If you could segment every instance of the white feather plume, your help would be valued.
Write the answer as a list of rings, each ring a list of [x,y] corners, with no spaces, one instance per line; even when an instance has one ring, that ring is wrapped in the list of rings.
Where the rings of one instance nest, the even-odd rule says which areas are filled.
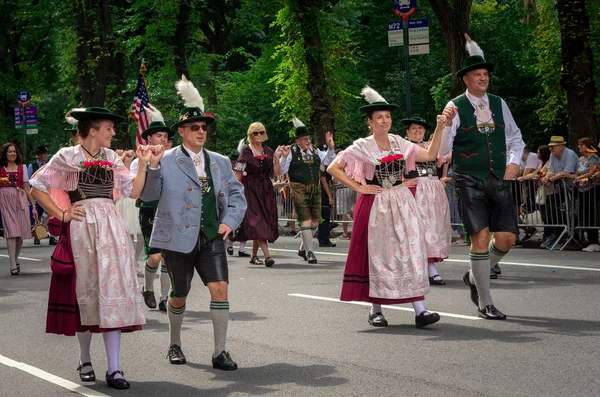
[[[368,86],[366,86],[362,89],[361,94],[365,99],[368,103],[381,102],[387,102],[378,92]]]
[[[69,115],[76,110],[77,112],[86,110],[86,108],[73,108],[66,114],[65,118],[67,122],[68,123],[72,126],[75,126],[78,122],[79,121]]]
[[[242,138],[239,142],[237,148],[238,153],[241,153],[246,143],[245,142],[245,138]]]
[[[483,51],[476,42],[471,39],[469,35],[465,33],[466,45],[466,49],[468,54],[472,56],[473,55],[479,55],[485,59]]]
[[[157,108],[152,105],[149,105],[149,107],[144,107],[145,111],[148,113],[150,121],[153,122],[164,122],[164,118],[161,113]]]
[[[204,111],[204,104],[203,99],[200,94],[191,81],[187,80],[184,74],[182,77],[175,85],[178,95],[183,99],[185,106],[190,107],[199,107],[203,113]]]
[[[299,120],[296,116],[293,116],[292,121],[294,125],[294,127],[298,128],[299,127],[305,126],[303,122]]]

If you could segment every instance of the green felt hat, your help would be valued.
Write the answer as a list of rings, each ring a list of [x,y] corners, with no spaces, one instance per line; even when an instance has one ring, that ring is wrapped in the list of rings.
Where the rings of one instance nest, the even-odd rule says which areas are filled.
[[[169,136],[169,138],[171,138],[175,135],[175,131],[174,131],[170,128],[162,121],[153,121],[155,122],[151,122],[148,128],[142,132],[141,137],[145,140],[151,135],[152,135],[158,132],[167,132]]]
[[[231,160],[236,160],[238,159],[240,154],[237,150],[233,150],[228,156],[230,159]]]
[[[456,76],[462,77],[468,72],[472,70],[481,69],[485,69],[489,72],[492,72],[494,68],[493,64],[485,61],[484,57],[481,55],[471,55],[464,60],[462,64],[462,68],[456,72]]]
[[[423,126],[427,130],[431,129],[433,127],[422,118],[417,116],[414,116],[410,118],[402,119],[400,122],[405,125],[407,129],[409,128],[411,124],[418,124]]]
[[[295,139],[305,136],[312,136],[314,135],[298,118],[294,116],[292,120],[295,127]]]
[[[179,127],[183,125],[188,123],[200,121],[204,121],[208,125],[213,124],[215,121],[214,117],[210,114],[206,114],[202,111],[200,107],[191,107],[185,106],[180,112],[179,121],[172,125],[171,129],[175,130]]]
[[[101,107],[88,107],[83,110],[74,110],[70,112],[70,116],[79,121],[84,120],[109,120],[118,123],[125,121],[125,117],[117,115],[113,113],[108,109]]]

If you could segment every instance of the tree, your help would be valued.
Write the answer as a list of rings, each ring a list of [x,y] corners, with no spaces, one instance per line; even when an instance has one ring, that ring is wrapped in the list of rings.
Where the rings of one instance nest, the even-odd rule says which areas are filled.
[[[557,0],[556,5],[558,12],[561,35],[562,60],[563,68],[561,79],[561,86],[566,90],[568,106],[569,143],[571,147],[575,146],[578,139],[589,136],[595,144],[597,140],[597,122],[594,110],[597,91],[593,68],[594,64],[594,57],[589,43],[590,31],[590,25],[584,0]]]

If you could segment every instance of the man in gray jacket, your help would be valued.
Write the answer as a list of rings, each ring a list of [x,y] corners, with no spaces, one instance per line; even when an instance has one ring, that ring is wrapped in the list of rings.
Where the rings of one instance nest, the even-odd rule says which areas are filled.
[[[186,364],[186,359],[181,349],[181,330],[186,301],[195,269],[211,294],[210,311],[213,324],[215,349],[212,358],[213,367],[223,370],[237,370],[237,365],[225,349],[229,313],[228,290],[228,269],[224,241],[242,222],[247,207],[242,186],[234,174],[228,157],[203,149],[207,134],[207,126],[215,122],[211,114],[205,114],[202,99],[192,83],[183,77],[176,85],[186,105],[180,113],[180,120],[170,128],[177,130],[182,139],[183,144],[165,152],[158,169],[149,168],[146,183],[141,199],[145,201],[159,200],[150,243],[152,247],[161,249],[171,282],[171,290],[168,301],[168,313],[170,333],[170,345],[167,356],[172,364]]]

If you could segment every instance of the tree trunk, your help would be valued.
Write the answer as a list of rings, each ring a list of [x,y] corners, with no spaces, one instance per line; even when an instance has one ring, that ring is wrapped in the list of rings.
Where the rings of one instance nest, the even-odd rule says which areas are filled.
[[[452,86],[451,91],[451,97],[453,98],[463,93],[465,89],[464,83],[454,74],[461,68],[462,62],[468,55],[466,51],[464,34],[469,33],[470,13],[472,4],[472,0],[453,0],[452,5],[446,0],[428,0],[431,6],[438,19],[443,31],[447,47],[450,66]]]
[[[556,4],[558,12],[561,35],[562,59],[563,69],[561,77],[561,85],[565,90],[567,94],[568,124],[569,136],[568,142],[570,147],[576,147],[577,140],[583,137],[590,137],[595,145],[597,141],[597,122],[594,111],[595,107],[595,99],[597,90],[593,70],[594,60],[589,41],[590,35],[590,26],[584,0],[558,0]]]
[[[174,56],[174,62],[178,80],[183,75],[190,79],[189,69],[187,64],[186,49],[186,45],[188,41],[189,33],[189,29],[188,24],[191,11],[191,7],[188,0],[182,0],[180,3],[180,8],[176,20],[177,23],[174,38],[173,36]]]
[[[79,81],[79,101],[84,106],[91,106],[94,88],[94,79],[92,71],[90,67],[90,62],[89,57],[94,36],[93,30],[92,5],[90,0],[72,0],[72,5],[75,17],[75,29],[77,36],[76,59],[77,74]]]
[[[327,79],[325,73],[325,66],[324,59],[325,55],[320,35],[319,26],[319,19],[321,0],[296,0],[294,6],[294,10],[300,24],[300,33],[304,39],[305,59],[307,64],[308,78],[307,86],[311,99],[310,127],[315,131],[317,144],[322,144],[325,140],[325,134],[327,131],[334,133],[334,119],[332,102],[327,89]]]

